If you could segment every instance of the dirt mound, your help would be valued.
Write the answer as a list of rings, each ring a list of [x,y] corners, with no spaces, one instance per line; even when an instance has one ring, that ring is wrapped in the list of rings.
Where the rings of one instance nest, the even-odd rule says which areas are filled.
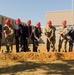
[[[45,52],[41,53],[37,52],[38,53],[34,52],[27,52],[23,53],[25,52],[22,52],[18,53],[3,53],[5,54],[1,53],[0,56],[0,60],[13,61],[27,60],[31,60],[42,61],[46,61],[59,60],[73,60],[74,58],[74,52],[65,52],[67,53],[63,52],[47,52],[43,53]]]

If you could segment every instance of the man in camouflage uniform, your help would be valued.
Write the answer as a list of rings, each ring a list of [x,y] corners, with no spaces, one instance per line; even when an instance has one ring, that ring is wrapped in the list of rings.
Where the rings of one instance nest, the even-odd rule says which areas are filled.
[[[68,31],[68,28],[66,26],[66,20],[65,20],[63,21],[62,22],[62,26],[59,30],[60,37],[59,38],[59,43],[58,47],[58,51],[59,53],[61,48],[63,44],[64,48],[64,51],[67,52],[66,48],[67,42],[66,35]]]
[[[5,52],[10,52],[10,49],[12,52],[13,48],[13,36],[14,38],[13,34],[14,36],[14,31],[13,27],[10,23],[10,19],[6,19],[4,27],[4,33],[6,46],[7,51]],[[10,48],[11,46],[11,50]]]
[[[50,46],[53,52],[55,49],[55,33],[56,29],[53,25],[52,27],[52,22],[49,20],[47,23],[47,28],[45,28],[45,34],[47,38],[47,42],[46,46],[47,48],[47,52],[51,51],[50,50]]]

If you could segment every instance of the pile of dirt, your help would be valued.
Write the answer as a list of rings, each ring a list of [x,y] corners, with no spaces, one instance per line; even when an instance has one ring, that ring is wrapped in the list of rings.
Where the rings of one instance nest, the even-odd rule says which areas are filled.
[[[0,60],[11,61],[17,61],[26,60],[30,60],[43,61],[48,61],[61,60],[74,60],[74,52],[40,52],[42,53],[36,52],[21,52],[19,53],[0,53]]]

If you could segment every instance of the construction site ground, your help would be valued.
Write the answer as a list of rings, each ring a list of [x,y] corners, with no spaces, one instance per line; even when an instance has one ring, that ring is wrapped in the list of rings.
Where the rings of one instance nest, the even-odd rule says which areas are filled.
[[[66,52],[60,51],[62,52],[57,52],[57,47],[56,45],[56,50],[55,52],[49,51],[51,52],[47,52],[46,47],[46,45],[44,44],[40,44],[38,50],[38,52],[33,52],[32,49],[32,45],[30,45],[31,52],[22,52],[16,53],[15,46],[14,44],[14,48],[13,52],[9,53],[5,53],[6,48],[4,47],[6,46],[2,46],[2,48],[0,52],[0,75],[74,75],[74,52]]]

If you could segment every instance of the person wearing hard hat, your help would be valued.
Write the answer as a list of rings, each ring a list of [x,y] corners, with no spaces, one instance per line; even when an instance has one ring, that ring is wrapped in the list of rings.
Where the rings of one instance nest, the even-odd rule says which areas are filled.
[[[23,24],[22,26],[20,18],[17,18],[16,21],[16,23],[14,27],[15,30],[14,35],[15,33],[15,38],[16,48],[16,52],[19,52],[19,46],[21,40],[21,50],[22,48],[22,42],[21,38],[23,31]]]
[[[28,34],[27,38],[28,46],[28,48],[31,41],[32,30],[31,21],[32,20],[27,20],[27,21],[26,25],[27,23]]]
[[[68,31],[67,35],[67,39],[69,42],[69,52],[73,52],[72,51],[74,52],[74,27],[73,25],[69,31]]]
[[[16,19],[15,32],[15,36],[16,48],[16,52],[19,52],[19,45],[20,43],[18,42],[21,42],[21,51],[25,51],[24,52],[28,51],[27,41],[27,37],[28,31],[27,30],[27,26],[25,26],[21,24],[21,20],[18,18]]]
[[[67,23],[67,21],[65,20],[62,21],[62,26],[59,30],[59,35],[60,33],[59,40],[58,51],[59,53],[62,47],[63,44],[64,48],[63,51],[66,52],[68,51],[66,49],[67,45],[66,47],[67,43],[66,34],[68,33],[68,29],[66,25]]]
[[[12,25],[11,24],[10,19],[6,19],[4,27],[4,33],[6,46],[7,51],[5,52],[9,52],[13,51],[13,43],[14,33],[14,29]],[[11,50],[10,48],[11,46]]]
[[[54,53],[55,49],[55,33],[56,29],[53,25],[52,27],[52,21],[48,20],[47,23],[47,27],[45,29],[45,34],[47,38],[46,40],[46,44],[47,52],[49,52],[50,50],[51,47],[51,51],[53,51]]]
[[[39,50],[37,50],[39,45],[39,41],[41,36],[42,31],[41,28],[41,23],[39,22],[37,22],[35,28],[33,30],[31,40],[32,38],[33,44],[33,52],[37,52]]]
[[[0,52],[1,50],[1,45],[2,33],[2,25],[0,23]]]

